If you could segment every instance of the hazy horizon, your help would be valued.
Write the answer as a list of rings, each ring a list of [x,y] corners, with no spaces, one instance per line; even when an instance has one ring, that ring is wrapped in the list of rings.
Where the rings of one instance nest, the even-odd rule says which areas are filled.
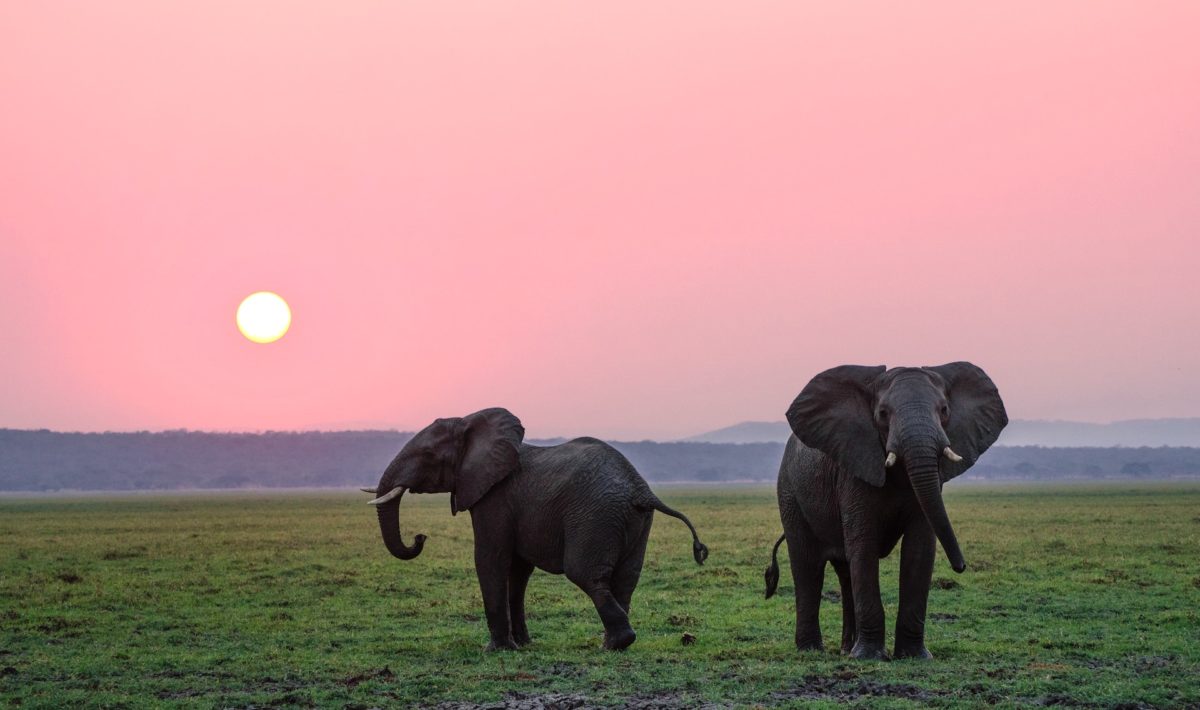
[[[995,446],[1101,447],[1110,446],[1136,446],[1200,447],[1200,417],[1164,418],[1120,420],[1109,422],[1086,422],[1070,420],[1035,420],[1013,419]],[[718,428],[671,439],[631,438],[625,442],[650,441],[661,443],[752,443],[783,442],[790,434],[786,420],[771,421],[742,421]],[[387,433],[412,434],[419,428],[401,429],[395,427],[366,425],[340,428],[234,430],[176,428],[149,430],[57,430],[45,428],[26,428],[0,427],[0,431],[50,431],[56,434],[158,434],[178,432],[223,435]],[[577,436],[587,436],[586,431],[561,434],[543,434],[527,428],[526,441],[534,443],[565,440]],[[1152,442],[1119,443],[1121,439],[1132,436]],[[777,430],[782,433],[778,436],[768,436]],[[1118,443],[1109,443],[1106,438],[1111,438]]]
[[[0,372],[0,427],[65,430],[300,430],[342,428],[418,429],[436,418],[501,404],[518,415],[534,437],[587,434],[613,439],[676,439],[745,420],[777,420],[811,375],[837,364],[931,365],[970,359],[994,377],[1013,419],[1101,421],[1200,416],[1200,279],[1200,100],[1199,3],[1069,3],[853,5],[695,2],[581,7],[542,2],[474,6],[296,2],[247,5],[118,0],[63,9],[37,2],[0,6],[0,93],[14,110],[0,112]],[[292,330],[272,345],[251,344],[234,327],[234,311],[246,294],[275,290],[293,307]]]

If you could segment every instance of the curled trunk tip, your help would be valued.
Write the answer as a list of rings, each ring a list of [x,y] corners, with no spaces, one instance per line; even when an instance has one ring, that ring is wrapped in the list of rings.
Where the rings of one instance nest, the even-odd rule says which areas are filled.
[[[397,488],[392,492],[399,491],[398,495],[384,503],[377,505],[376,509],[382,537],[386,547],[393,556],[403,560],[409,560],[418,556],[422,551],[426,536],[421,534],[415,536],[413,545],[409,546],[405,544],[399,529],[399,508],[400,498],[404,493],[404,488]]]

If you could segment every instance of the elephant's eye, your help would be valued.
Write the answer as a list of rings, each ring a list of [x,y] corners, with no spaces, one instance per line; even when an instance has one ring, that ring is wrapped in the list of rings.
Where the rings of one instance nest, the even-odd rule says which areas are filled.
[[[941,418],[944,422],[948,421],[950,414],[949,407],[945,404],[940,405],[940,414]]]
[[[879,409],[876,414],[877,420],[879,422],[882,424],[886,424],[888,420],[888,414],[887,410],[883,409]]]

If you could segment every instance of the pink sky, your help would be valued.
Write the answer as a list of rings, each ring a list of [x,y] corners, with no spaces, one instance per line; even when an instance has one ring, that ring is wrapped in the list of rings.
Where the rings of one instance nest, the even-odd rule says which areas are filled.
[[[969,3],[615,2],[594,3],[178,2],[112,0],[99,3],[6,2],[0,10],[0,426],[78,430],[414,427],[495,404],[511,408],[534,436],[674,437],[750,419],[777,419],[814,372],[838,364],[934,364],[968,358],[991,372],[1014,418],[1112,419],[1200,414],[1200,2]],[[292,332],[271,346],[248,343],[233,326],[241,298],[263,288],[279,292],[294,308]]]

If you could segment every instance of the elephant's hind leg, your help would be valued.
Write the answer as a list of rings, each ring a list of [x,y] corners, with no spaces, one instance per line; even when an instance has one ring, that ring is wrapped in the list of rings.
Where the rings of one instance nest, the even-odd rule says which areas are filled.
[[[609,650],[623,650],[632,644],[636,639],[636,635],[629,622],[627,613],[613,593],[607,581],[588,583],[588,587],[578,583],[591,598],[605,628],[603,647]]]
[[[603,647],[609,650],[623,650],[632,644],[636,639],[636,634],[629,622],[627,613],[609,590],[601,589],[590,594],[605,627],[605,635]]]
[[[644,514],[641,531],[634,536],[634,541],[615,569],[612,579],[612,590],[615,597],[627,614],[630,610],[631,598],[640,578],[644,557],[652,522],[653,511]]]
[[[618,554],[616,550],[604,550],[605,545],[612,546],[608,540],[582,545],[592,553],[586,556],[572,556],[569,550],[565,560],[564,571],[567,577],[590,596],[605,629],[604,648],[611,650],[623,650],[634,642],[636,635],[629,622],[627,612],[613,593],[612,581]]]
[[[819,613],[826,561],[811,535],[793,535],[790,530],[787,539],[789,557],[795,592],[796,614],[795,644],[799,650],[823,650],[823,644],[819,621]]]
[[[519,646],[530,644],[530,638],[526,623],[524,599],[528,581],[534,568],[532,564],[515,557],[510,570],[508,584],[510,619],[513,640]]]

